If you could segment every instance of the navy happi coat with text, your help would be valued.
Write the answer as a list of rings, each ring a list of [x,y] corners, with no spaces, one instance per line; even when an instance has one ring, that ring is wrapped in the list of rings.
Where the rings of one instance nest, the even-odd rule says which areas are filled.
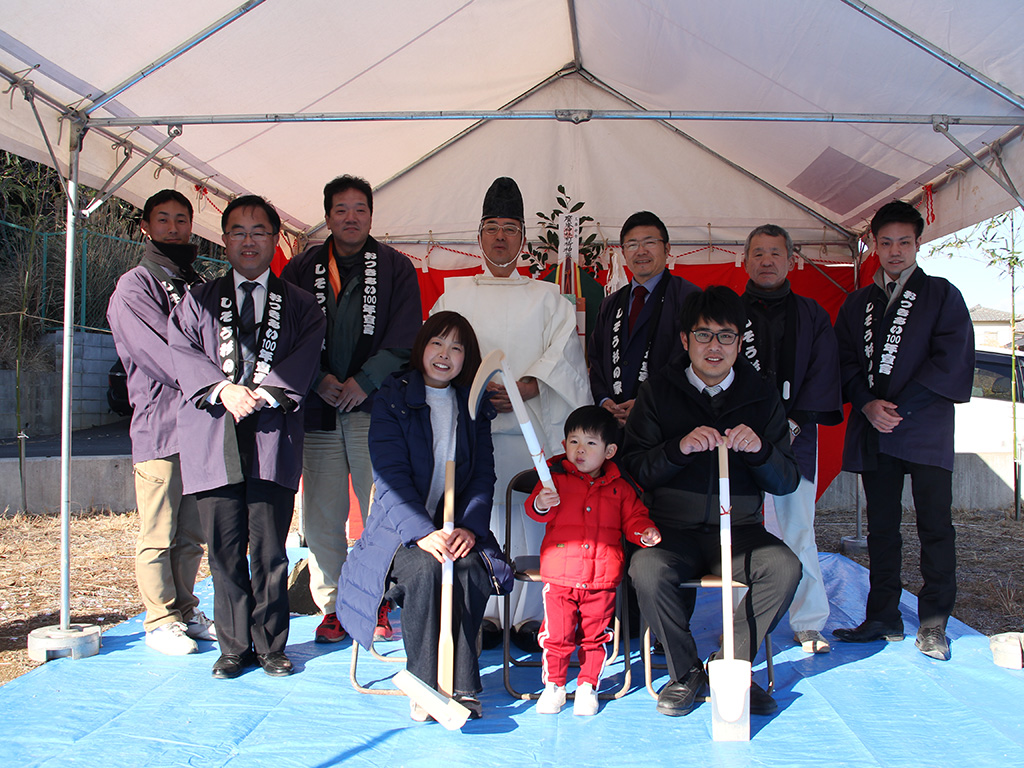
[[[839,311],[835,327],[839,348],[844,400],[852,404],[844,445],[843,471],[860,472],[874,469],[874,456],[879,453],[917,463],[953,469],[954,403],[965,402],[971,398],[974,366],[974,335],[969,313],[960,292],[947,280],[925,274],[918,265],[889,309],[885,291],[876,283],[850,294]],[[879,398],[893,402],[903,419],[892,432],[884,435],[873,428],[861,410],[866,403]]]

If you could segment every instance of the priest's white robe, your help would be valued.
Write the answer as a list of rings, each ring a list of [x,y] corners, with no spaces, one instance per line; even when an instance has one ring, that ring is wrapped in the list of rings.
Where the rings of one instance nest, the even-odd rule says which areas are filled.
[[[476,332],[483,356],[496,349],[503,350],[514,378],[535,377],[539,386],[538,396],[524,402],[547,459],[562,451],[564,421],[576,407],[593,403],[582,345],[578,336],[574,306],[558,292],[557,286],[518,275],[506,278],[478,275],[445,279],[445,290],[430,312],[455,311],[467,318]],[[532,467],[531,457],[514,413],[500,414],[491,424],[497,478],[490,525],[502,546],[505,540],[505,494],[508,483],[516,473]],[[521,508],[525,495],[513,500],[510,557],[539,553],[544,526],[527,518]],[[512,598],[512,622],[515,627],[527,620],[543,618],[540,585],[531,588],[525,595],[519,582]],[[485,617],[499,621],[498,600],[492,597]]]

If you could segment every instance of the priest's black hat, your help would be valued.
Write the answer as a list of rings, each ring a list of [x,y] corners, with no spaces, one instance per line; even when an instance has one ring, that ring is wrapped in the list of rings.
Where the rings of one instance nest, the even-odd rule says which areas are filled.
[[[516,182],[507,176],[495,179],[485,195],[483,203],[481,220],[492,218],[510,218],[524,222],[524,204],[520,190]]]

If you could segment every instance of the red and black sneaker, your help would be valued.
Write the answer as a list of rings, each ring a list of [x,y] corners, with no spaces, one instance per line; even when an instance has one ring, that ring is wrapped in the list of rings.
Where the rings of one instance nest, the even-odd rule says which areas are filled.
[[[390,624],[388,615],[391,607],[389,600],[385,599],[381,603],[378,610],[377,624],[374,630],[374,640],[391,640],[394,634],[393,629]]]
[[[315,643],[336,643],[342,641],[347,637],[347,633],[342,627],[335,612],[325,614],[322,621],[315,631]]]

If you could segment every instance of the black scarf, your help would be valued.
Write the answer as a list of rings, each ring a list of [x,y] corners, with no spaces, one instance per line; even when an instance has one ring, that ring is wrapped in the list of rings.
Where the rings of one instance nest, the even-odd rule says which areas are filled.
[[[147,239],[144,248],[144,254],[140,265],[147,269],[161,284],[167,292],[173,306],[177,305],[188,288],[204,280],[193,267],[197,254],[197,246],[190,244],[159,243]],[[165,269],[171,269],[178,277],[168,276]]]
[[[748,319],[743,333],[744,355],[753,367],[775,383],[788,414],[792,404],[795,370],[797,303],[788,279],[777,291],[765,292],[749,280],[744,292],[748,309]]]

